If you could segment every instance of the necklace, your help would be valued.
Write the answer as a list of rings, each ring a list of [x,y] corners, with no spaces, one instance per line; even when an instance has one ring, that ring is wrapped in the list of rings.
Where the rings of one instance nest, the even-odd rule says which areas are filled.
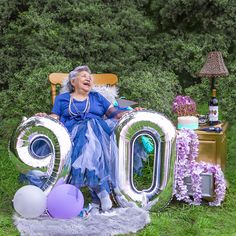
[[[70,98],[68,110],[69,110],[69,114],[72,116],[77,116],[83,114],[88,113],[88,112],[90,108],[90,101],[89,96],[86,100],[86,102],[85,107],[83,111],[80,111],[74,102],[72,96]],[[71,107],[72,105],[73,107],[76,112],[75,114],[72,110]]]

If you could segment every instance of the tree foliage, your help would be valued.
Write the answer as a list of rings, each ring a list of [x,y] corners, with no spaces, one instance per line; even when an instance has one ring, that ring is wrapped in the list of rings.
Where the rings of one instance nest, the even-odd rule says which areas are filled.
[[[104,73],[109,72],[116,73],[121,79],[121,95],[125,94],[127,98],[139,100],[142,105],[165,112],[170,116],[170,99],[180,89],[175,89],[178,83],[190,93],[200,101],[205,98],[201,88],[206,87],[197,76],[209,51],[218,50],[222,52],[227,66],[231,74],[235,72],[234,63],[236,59],[236,36],[235,32],[236,12],[236,3],[232,0],[133,0],[129,1],[97,0],[92,1],[88,0],[44,0],[40,1],[32,0],[1,0],[0,9],[0,71],[1,75],[0,84],[0,95],[2,99],[0,107],[0,120],[31,115],[39,111],[49,112],[51,107],[47,77],[51,72],[68,72],[76,66],[82,64],[88,64],[94,73]],[[229,113],[236,112],[236,108],[223,105],[235,97],[224,85],[219,83],[219,88],[223,88],[220,94],[222,100],[222,111],[225,117],[229,117]],[[168,107],[162,107],[161,100],[166,95],[157,87],[163,84],[163,79],[167,81],[168,86],[163,85],[167,92]],[[156,101],[150,102],[149,95],[154,87],[158,92],[155,96]],[[236,88],[233,75],[227,80],[232,90]],[[143,85],[141,76],[148,80],[148,85]],[[137,97],[142,95],[142,101]]]
[[[177,94],[181,93],[181,88],[178,81],[176,76],[173,72],[163,71],[159,68],[149,68],[151,67],[143,69],[143,68],[138,71],[131,73],[127,76],[121,77],[120,82],[121,90],[121,94],[128,98],[138,102],[140,106],[160,112],[164,114],[169,118],[173,118],[172,107],[172,102]]]

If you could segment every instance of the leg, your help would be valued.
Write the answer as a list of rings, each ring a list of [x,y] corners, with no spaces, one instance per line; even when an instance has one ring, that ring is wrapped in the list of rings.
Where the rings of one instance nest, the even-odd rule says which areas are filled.
[[[98,197],[96,192],[90,187],[89,188],[92,199],[92,207],[95,208],[99,209],[100,207],[100,201],[99,197]]]
[[[107,211],[111,209],[112,207],[112,201],[111,201],[109,193],[104,190],[98,193],[97,194],[99,198],[101,203],[101,207],[103,211]]]
[[[92,188],[94,196],[92,195],[92,199],[94,197],[94,201],[100,200],[101,206],[102,211],[106,211],[112,208],[112,202],[110,198],[110,191],[109,186],[107,182],[105,182],[101,185],[97,186],[93,188]]]

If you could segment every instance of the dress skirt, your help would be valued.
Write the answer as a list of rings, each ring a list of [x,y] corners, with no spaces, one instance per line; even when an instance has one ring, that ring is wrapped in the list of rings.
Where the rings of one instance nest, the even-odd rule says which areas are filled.
[[[91,188],[96,190],[96,192],[101,192],[105,190],[106,192],[110,193],[110,184],[112,187],[116,187],[116,162],[118,159],[118,150],[115,138],[114,131],[117,121],[112,119],[105,120],[101,119],[85,119],[78,122],[73,128],[71,132],[71,136],[73,143],[73,148],[71,156],[71,173],[69,183],[79,187],[87,186]]]

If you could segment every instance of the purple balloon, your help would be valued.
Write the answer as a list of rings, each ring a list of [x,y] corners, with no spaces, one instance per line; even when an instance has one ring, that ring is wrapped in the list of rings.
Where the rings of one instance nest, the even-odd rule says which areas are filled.
[[[48,211],[51,216],[55,218],[65,219],[69,219],[78,216],[81,211],[83,208],[84,203],[84,199],[82,194],[80,190],[76,187],[72,185],[68,184],[63,184],[55,187],[52,190],[48,195],[47,204]]]
[[[64,179],[62,176],[56,183],[54,186],[54,188],[60,185],[65,184]]]

